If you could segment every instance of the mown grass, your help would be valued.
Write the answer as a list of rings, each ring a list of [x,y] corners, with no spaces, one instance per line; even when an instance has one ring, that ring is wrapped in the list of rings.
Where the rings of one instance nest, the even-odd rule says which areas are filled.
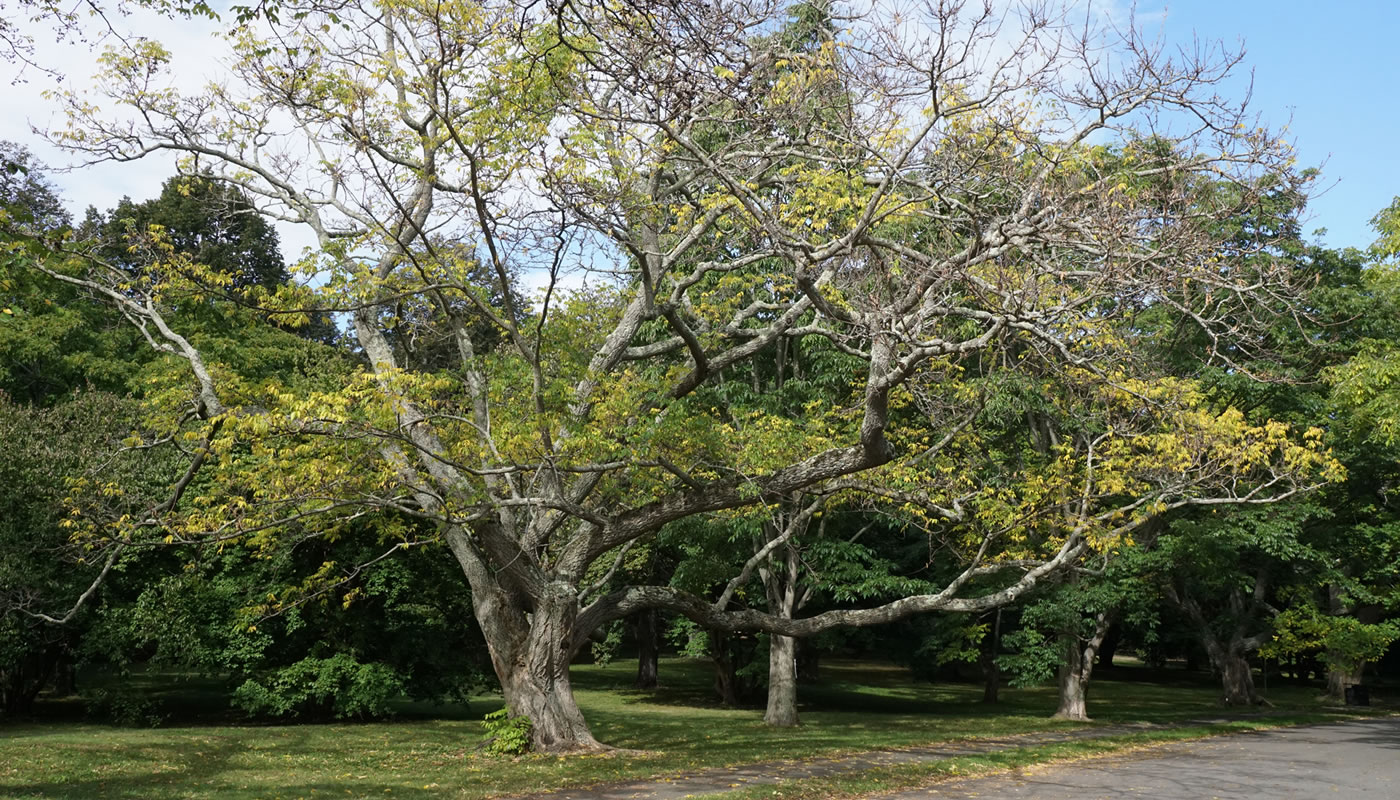
[[[429,719],[410,707],[398,722],[305,725],[175,725],[154,729],[127,729],[87,723],[13,724],[0,728],[0,798],[302,798],[339,797],[479,798],[669,774],[699,768],[920,744],[979,736],[1000,736],[1075,726],[1049,720],[1055,701],[1053,689],[1004,690],[1005,702],[990,707],[980,703],[980,688],[967,685],[913,683],[900,667],[863,663],[824,663],[824,681],[802,689],[802,727],[785,730],[764,727],[759,709],[725,709],[709,706],[709,671],[702,663],[669,661],[662,664],[663,688],[651,692],[631,689],[632,664],[575,668],[577,696],[597,735],[604,742],[634,751],[599,756],[499,758],[476,752],[482,714],[499,706],[498,698],[481,698],[466,709],[437,709]],[[1096,682],[1090,705],[1099,722],[1173,722],[1222,714],[1212,685],[1145,683],[1117,680]],[[1270,695],[1279,713],[1324,714],[1313,689],[1275,689]],[[1061,748],[1090,747],[1094,743],[1072,743],[1043,750],[1050,757]],[[912,770],[906,780],[938,772]],[[840,786],[830,783],[820,790],[840,794]]]

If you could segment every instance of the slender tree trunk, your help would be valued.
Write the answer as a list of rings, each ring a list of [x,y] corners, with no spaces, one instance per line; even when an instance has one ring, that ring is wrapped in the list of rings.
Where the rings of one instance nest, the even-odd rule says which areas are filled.
[[[0,717],[16,717],[30,714],[37,697],[53,676],[60,658],[51,646],[36,649],[23,655],[8,671],[0,672]]]
[[[736,707],[740,704],[739,698],[737,670],[729,633],[712,631],[708,633],[710,645],[710,655],[715,671],[714,688],[720,702],[725,706]]]
[[[1184,669],[1189,672],[1197,672],[1201,671],[1201,665],[1198,653],[1194,647],[1186,650]]]
[[[797,711],[796,640],[792,637],[772,635],[770,639],[767,701],[764,723],[777,727],[790,727],[799,724]],[[796,550],[790,543],[780,550],[782,558],[773,568],[761,568],[760,573],[768,598],[770,612],[787,619],[792,619],[797,605],[797,586],[800,565]]]
[[[1348,685],[1356,685],[1361,684],[1365,663],[1351,660],[1341,653],[1333,651],[1328,653],[1326,679],[1327,695],[1338,702],[1345,700],[1345,690]],[[1335,583],[1327,587],[1328,614],[1333,617],[1355,616],[1358,621],[1364,624],[1373,624],[1381,618],[1380,609],[1375,606],[1354,608],[1345,602],[1340,588]]]
[[[796,655],[796,640],[788,636],[774,635],[770,636],[767,704],[763,722],[771,726],[789,727],[798,725],[795,659]]]
[[[995,613],[991,634],[986,640],[979,654],[979,658],[984,680],[984,686],[983,703],[995,704],[999,701],[1000,670],[998,659],[1000,649],[1002,609],[998,608]]]
[[[638,671],[634,684],[637,688],[646,689],[656,688],[658,677],[659,645],[658,612],[654,609],[649,609],[636,615],[634,619],[634,628],[638,645]]]
[[[56,696],[65,697],[76,694],[77,688],[77,669],[72,657],[66,656],[60,662],[55,673],[54,684],[54,691]]]

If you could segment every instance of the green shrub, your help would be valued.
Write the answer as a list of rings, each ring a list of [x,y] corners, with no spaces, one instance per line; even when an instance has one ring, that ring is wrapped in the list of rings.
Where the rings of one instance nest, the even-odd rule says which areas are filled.
[[[83,693],[85,710],[90,716],[108,721],[121,726],[130,727],[158,727],[165,719],[165,714],[161,713],[161,705],[150,696],[130,689],[118,688],[113,690],[99,689]]]
[[[519,755],[529,751],[532,721],[525,715],[511,716],[508,709],[504,707],[496,711],[486,714],[483,719],[484,734],[482,738],[488,752],[498,755]]]
[[[250,713],[277,717],[307,714],[329,714],[338,717],[381,717],[389,714],[389,703],[404,692],[404,680],[394,669],[381,663],[361,663],[349,654],[340,653],[327,658],[305,658],[262,679],[249,679],[234,692],[234,704]]]

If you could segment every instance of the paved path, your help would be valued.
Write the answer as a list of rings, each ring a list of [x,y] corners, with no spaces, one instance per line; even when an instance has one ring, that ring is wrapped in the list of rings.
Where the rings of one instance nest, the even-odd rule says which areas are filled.
[[[652,779],[587,788],[565,789],[530,795],[520,800],[679,800],[693,795],[721,793],[752,785],[769,785],[790,780],[855,772],[888,765],[937,761],[959,756],[983,754],[1058,742],[1072,741],[1167,729],[1175,726],[1142,724],[1095,727],[993,738],[980,738],[895,750],[860,753],[844,756],[768,762],[735,767],[707,769],[666,779]]]
[[[1248,733],[1201,741],[1154,747],[1128,754],[1097,758],[1063,765],[1028,768],[1000,776],[944,782],[922,789],[876,795],[881,800],[963,800],[974,797],[978,800],[1099,800],[1108,798],[1164,800],[1371,800],[1395,800],[1400,797],[1400,720],[1395,717]]]

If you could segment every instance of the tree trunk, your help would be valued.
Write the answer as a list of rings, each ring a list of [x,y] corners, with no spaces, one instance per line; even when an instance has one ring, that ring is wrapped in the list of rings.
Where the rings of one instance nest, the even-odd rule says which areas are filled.
[[[1327,696],[1339,702],[1345,700],[1345,688],[1350,685],[1357,685],[1361,683],[1364,664],[1343,664],[1339,659],[1329,659],[1329,664],[1327,672]]]
[[[1059,671],[1060,702],[1054,718],[1078,721],[1089,721],[1087,710],[1087,690],[1094,667],[1095,659],[1111,624],[1108,614],[1102,613],[1095,618],[1095,626],[1087,641],[1081,639],[1077,632],[1068,632],[1061,637],[1065,650],[1065,660]]]
[[[1209,643],[1208,650],[1213,665],[1220,675],[1223,690],[1222,703],[1231,706],[1247,706],[1259,704],[1261,700],[1256,691],[1250,666],[1246,654],[1232,647],[1228,649],[1215,643]]]
[[[1072,641],[1067,648],[1067,663],[1061,666],[1058,673],[1059,693],[1059,706],[1052,718],[1079,721],[1088,721],[1086,694],[1087,683],[1084,676],[1083,665],[1083,654],[1076,641]]]
[[[796,666],[797,645],[794,637],[770,635],[767,701],[764,722],[774,727],[791,727],[798,725]],[[786,619],[792,619],[800,603],[798,596],[800,561],[796,547],[790,541],[771,558],[768,565],[760,567],[759,572],[767,596],[769,612]],[[767,529],[768,542],[780,533],[770,525]]]
[[[1325,660],[1327,667],[1326,679],[1327,695],[1338,702],[1345,701],[1345,690],[1348,685],[1357,685],[1361,683],[1365,662],[1354,660],[1335,650],[1330,652]],[[1381,619],[1379,606],[1369,606],[1354,608],[1345,601],[1340,587],[1336,583],[1328,585],[1328,614],[1333,617],[1353,616],[1362,624],[1373,624]]]
[[[552,753],[579,751],[596,751],[605,749],[593,736],[573,696],[566,662],[561,666],[546,658],[543,662],[531,660],[523,664],[521,669],[506,677],[502,683],[507,705],[513,716],[525,716],[531,720],[531,748],[539,752]]]
[[[1212,666],[1221,679],[1223,691],[1222,703],[1232,706],[1248,706],[1266,702],[1256,693],[1248,653],[1257,649],[1262,639],[1262,634],[1246,637],[1247,623],[1256,618],[1260,599],[1266,586],[1266,574],[1262,573],[1257,578],[1254,592],[1247,599],[1238,588],[1232,590],[1229,600],[1231,612],[1237,620],[1233,632],[1229,636],[1216,633],[1204,612],[1191,596],[1184,591],[1178,592],[1169,584],[1167,588],[1172,602],[1185,613],[1197,628],[1200,642]]]
[[[820,650],[809,640],[800,638],[797,642],[797,678],[800,683],[813,683],[820,680]]]
[[[979,654],[979,658],[984,680],[984,686],[983,703],[996,704],[999,700],[1000,670],[998,660],[1000,649],[1002,608],[998,608],[995,613],[991,634],[986,638]]]
[[[770,726],[789,727],[798,725],[796,671],[795,666],[796,640],[788,636],[772,635],[770,639],[767,705],[763,721]]]
[[[56,671],[54,679],[54,695],[61,697],[68,697],[77,693],[77,670],[74,661],[66,656],[60,663]]]
[[[1114,623],[1109,628],[1099,651],[1098,660],[1098,669],[1103,670],[1113,670],[1113,660],[1122,638],[1122,626]]]
[[[1225,704],[1235,706],[1244,706],[1256,704],[1260,701],[1255,690],[1251,667],[1244,655],[1232,655],[1226,657],[1220,666],[1222,682],[1224,691],[1223,700]]]
[[[739,699],[737,671],[729,633],[712,631],[708,633],[710,645],[710,655],[715,671],[714,689],[721,704],[731,707],[739,706]]]
[[[558,753],[606,750],[593,736],[572,692],[569,667],[574,650],[570,643],[577,602],[574,592],[556,586],[535,601],[533,614],[527,615],[504,603],[503,592],[473,591],[473,600],[507,707],[513,717],[525,716],[531,721],[531,748],[537,752]]]
[[[8,671],[0,672],[0,717],[15,717],[27,715],[31,712],[38,695],[51,679],[59,660],[55,646],[37,647],[23,654]]]
[[[659,645],[658,613],[655,609],[649,609],[636,615],[634,624],[638,646],[638,670],[634,686],[641,689],[651,689],[656,687],[658,678]]]

